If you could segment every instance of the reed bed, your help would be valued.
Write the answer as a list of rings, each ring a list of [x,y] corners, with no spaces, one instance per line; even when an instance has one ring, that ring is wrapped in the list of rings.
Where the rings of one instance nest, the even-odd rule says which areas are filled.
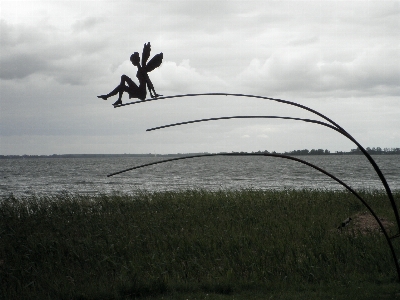
[[[335,295],[335,299],[349,299],[374,299],[378,296],[393,298],[400,297],[400,285],[390,252],[383,235],[373,227],[363,226],[358,217],[369,215],[360,201],[346,191],[308,190],[251,190],[229,191],[184,190],[176,192],[155,192],[139,191],[133,195],[117,194],[89,196],[64,193],[54,196],[7,197],[0,200],[0,261],[1,299],[134,299],[139,298],[168,299],[267,299],[272,296],[277,299],[309,299]],[[385,193],[380,191],[361,191],[360,193],[384,220],[390,234],[395,235],[394,216]],[[336,229],[347,216],[353,218],[347,227]],[[394,239],[396,249],[400,249],[400,243]],[[400,190],[393,194],[399,200]]]

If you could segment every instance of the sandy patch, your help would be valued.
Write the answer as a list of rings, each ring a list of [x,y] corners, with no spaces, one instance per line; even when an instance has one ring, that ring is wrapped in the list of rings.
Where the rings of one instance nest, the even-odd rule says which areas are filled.
[[[368,212],[364,212],[356,214],[352,218],[352,224],[349,224],[349,229],[365,234],[373,232],[381,232],[381,229],[378,223],[374,217]],[[394,223],[387,220],[387,219],[383,218],[379,218],[379,219],[384,227],[388,232],[390,228],[394,226]]]

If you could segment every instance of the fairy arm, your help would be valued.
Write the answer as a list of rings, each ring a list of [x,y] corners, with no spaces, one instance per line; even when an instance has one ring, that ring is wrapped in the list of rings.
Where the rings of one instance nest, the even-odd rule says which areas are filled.
[[[146,72],[146,76],[145,76],[148,89],[150,93],[150,96],[153,98],[157,98],[155,97],[161,96],[157,94],[151,81],[147,73]]]
[[[148,74],[145,75],[146,83],[147,87],[150,93],[150,95],[153,99],[153,90],[155,95],[154,87],[148,75]]]

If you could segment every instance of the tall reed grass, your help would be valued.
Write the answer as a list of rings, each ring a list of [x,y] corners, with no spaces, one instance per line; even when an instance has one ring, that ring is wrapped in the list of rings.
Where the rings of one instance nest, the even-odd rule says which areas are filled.
[[[344,191],[299,190],[267,191],[251,190],[229,191],[186,190],[178,192],[139,192],[132,196],[120,194],[89,196],[64,193],[54,196],[16,198],[11,196],[0,201],[0,270],[2,299],[122,299],[195,292],[214,293],[225,295],[252,290],[300,289],[306,286],[328,286],[339,287],[362,284],[373,285],[396,283],[397,276],[389,249],[383,236],[379,231],[371,230],[366,232],[352,223],[341,231],[336,228],[347,217],[355,217],[366,210],[355,197]],[[388,220],[394,220],[390,205],[383,191],[363,191],[362,195],[381,216]],[[399,200],[400,192],[394,192],[395,198]]]

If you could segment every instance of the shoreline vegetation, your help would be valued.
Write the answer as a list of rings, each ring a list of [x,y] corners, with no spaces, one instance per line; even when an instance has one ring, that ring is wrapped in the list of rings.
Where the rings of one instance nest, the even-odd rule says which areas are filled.
[[[376,223],[359,200],[346,191],[315,190],[259,190],[246,189],[237,191],[186,190],[171,192],[138,191],[130,195],[120,193],[89,195],[66,193],[49,196],[3,197],[0,201],[0,299],[9,299],[347,299],[400,299],[400,285],[388,246]],[[357,191],[374,209],[391,236],[397,233],[392,209],[384,191]],[[392,239],[396,249],[400,249],[400,239]],[[400,191],[394,191],[394,199],[400,201]],[[341,227],[342,221],[351,218],[347,226]]]
[[[211,154],[213,153],[204,152],[200,153],[187,153],[165,154],[154,154],[150,153],[144,154],[64,154],[42,155],[0,155],[0,159],[37,158],[92,158],[115,157],[176,157],[192,155],[205,154]],[[363,153],[357,148],[347,152],[341,151],[332,152],[327,149],[311,149],[295,150],[287,152],[269,152],[268,150],[253,152],[251,153],[269,153],[289,155],[358,155],[363,155]],[[400,148],[388,148],[372,147],[374,148],[367,147],[366,150],[370,155],[400,155]],[[248,152],[232,152],[230,153],[243,154]],[[221,152],[218,154],[225,154],[228,152]]]

